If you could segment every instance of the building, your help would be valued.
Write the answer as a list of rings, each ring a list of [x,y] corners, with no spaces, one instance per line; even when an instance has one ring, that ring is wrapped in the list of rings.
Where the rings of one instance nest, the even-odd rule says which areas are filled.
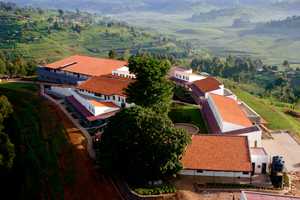
[[[224,95],[224,85],[219,82],[218,80],[213,77],[206,77],[206,78],[199,80],[194,81],[191,85],[190,87],[192,91],[194,100],[197,102],[199,102],[204,98],[208,98],[208,94],[211,93],[213,94]]]
[[[191,69],[187,69],[180,67],[172,67],[169,73],[170,79],[172,80],[178,85],[188,88],[189,85],[193,83],[193,82],[199,80],[204,79],[207,77],[193,73],[193,70]]]
[[[250,178],[251,176],[252,169],[250,153],[247,138],[243,136],[233,136],[201,135],[192,135],[192,142],[187,148],[182,158],[183,170],[179,171],[181,175],[203,176],[214,177]]]
[[[249,191],[242,191],[241,193],[240,200],[300,200],[300,197],[292,196],[283,195],[268,193],[255,192]]]
[[[129,107],[133,105],[126,101],[126,95],[124,90],[128,87],[128,85],[134,81],[134,79],[132,79],[111,75],[105,75],[99,76],[92,77],[86,81],[82,82],[78,86],[70,88],[71,87],[60,87],[54,86],[47,92],[55,94],[65,98],[68,106],[74,110],[78,115],[79,119],[88,127],[95,127],[106,124],[107,120],[118,112],[124,107]]]
[[[270,163],[270,158],[268,154],[266,152],[264,148],[260,147],[261,148],[250,148],[251,160],[253,170],[253,174],[267,174],[270,170],[269,171],[270,167],[269,165]]]
[[[250,147],[261,147],[261,140],[262,132],[260,128],[253,122],[249,119],[247,115],[241,107],[238,101],[232,98],[210,93],[207,99],[202,101],[202,105],[203,109],[202,108],[203,115],[207,122],[208,127],[211,133],[217,134],[240,135],[247,136]]]
[[[40,81],[44,81],[65,84],[77,84],[78,81],[84,81],[91,77],[112,74],[112,71],[116,71],[116,73],[121,73],[122,70],[124,75],[126,72],[128,76],[130,75],[127,67],[127,62],[123,61],[101,58],[90,57],[86,56],[74,55],[59,61],[42,66],[38,66],[37,73]],[[127,72],[124,71],[127,69]]]

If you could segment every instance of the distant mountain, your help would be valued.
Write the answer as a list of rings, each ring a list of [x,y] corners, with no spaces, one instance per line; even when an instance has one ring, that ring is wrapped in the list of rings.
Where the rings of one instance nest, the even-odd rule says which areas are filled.
[[[219,18],[223,18],[228,17],[234,19],[239,18],[248,19],[252,17],[252,13],[250,8],[248,9],[246,9],[238,7],[235,7],[231,8],[226,8],[218,9],[214,9],[208,12],[205,12],[197,14],[193,14],[191,18],[188,19],[188,21],[195,22],[205,22],[215,20]]]
[[[298,40],[300,39],[299,30],[300,32],[300,16],[292,16],[282,20],[273,20],[266,23],[261,23],[257,25],[254,29],[250,31],[246,31],[242,33],[243,35],[252,34],[268,34],[268,35],[272,34],[276,35],[280,35],[283,37],[292,37]]]
[[[79,9],[81,10],[97,12],[109,14],[132,11],[136,10],[140,11],[144,11],[171,12],[186,11],[190,10],[199,5],[205,5],[210,4],[219,7],[230,7],[240,5],[266,5],[276,3],[280,0],[5,0],[9,2],[13,2],[22,5],[47,8],[65,9],[72,10]],[[280,2],[290,1],[288,0],[282,0]]]

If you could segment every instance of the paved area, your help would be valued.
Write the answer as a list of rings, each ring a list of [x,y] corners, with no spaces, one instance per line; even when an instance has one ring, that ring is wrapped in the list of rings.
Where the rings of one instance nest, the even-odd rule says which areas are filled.
[[[277,134],[272,134],[272,135],[274,139],[272,139],[262,140],[262,144],[265,149],[269,155],[273,156],[280,155],[278,156],[283,156],[285,161],[287,170],[290,171],[300,171],[300,145],[287,133],[275,133]]]

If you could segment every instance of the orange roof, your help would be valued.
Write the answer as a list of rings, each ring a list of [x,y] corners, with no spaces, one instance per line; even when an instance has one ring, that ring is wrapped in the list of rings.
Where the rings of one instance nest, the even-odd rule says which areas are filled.
[[[218,80],[212,77],[207,77],[207,78],[199,80],[193,82],[193,85],[200,90],[200,91],[204,93],[212,91],[219,89],[219,87],[221,84]]]
[[[114,95],[126,96],[124,91],[133,80],[132,79],[124,78],[118,76],[108,75],[102,75],[104,76],[92,77],[84,82],[77,87],[79,89],[86,90],[90,92],[96,93],[109,96]]]
[[[192,142],[187,148],[183,156],[182,160],[183,168],[186,169],[198,170],[219,171],[225,171],[238,172],[243,171],[248,172],[252,170],[249,150],[247,138],[246,136],[235,136],[197,135],[193,135],[192,138]]]
[[[97,107],[105,107],[120,108],[118,106],[111,102],[101,102],[94,100],[90,99],[92,100],[89,100],[90,103]]]
[[[90,76],[96,76],[108,74],[111,74],[113,70],[114,70],[127,65],[128,64],[126,61],[122,61],[109,59],[90,57],[86,56],[74,55],[59,61],[49,64],[46,65],[46,67],[54,69],[59,69],[64,71],[82,74]]]
[[[210,96],[215,104],[219,113],[221,116],[222,120],[226,121],[227,122],[239,125],[244,127],[248,127],[253,126],[252,122],[251,122],[235,100],[231,98],[222,96],[221,95],[211,94],[210,95]]]

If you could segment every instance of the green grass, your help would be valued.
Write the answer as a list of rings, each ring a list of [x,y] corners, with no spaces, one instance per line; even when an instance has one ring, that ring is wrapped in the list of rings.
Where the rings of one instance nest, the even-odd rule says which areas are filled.
[[[262,99],[254,96],[240,89],[234,89],[233,91],[238,97],[239,98],[245,102],[259,114],[268,122],[267,126],[271,129],[276,130],[288,130],[294,133],[296,133],[300,135],[300,121],[284,113],[284,110],[289,108],[289,104],[285,104],[278,102],[271,101],[268,99]]]
[[[48,109],[48,106],[44,100],[38,96],[38,88],[35,84],[17,83],[0,83],[0,94],[7,96],[13,107],[14,111],[12,115],[5,126],[5,130],[9,135],[16,148],[16,157],[11,175],[6,182],[8,187],[7,191],[12,199],[64,199],[64,184],[70,184],[70,180],[74,180],[71,176],[75,175],[72,162],[66,167],[64,175],[60,172],[59,157],[63,150],[68,151],[71,147],[64,133],[64,129],[61,123],[56,117],[54,113]],[[74,154],[71,153],[67,155],[72,158]]]
[[[207,129],[204,121],[201,114],[200,110],[198,106],[190,105],[185,105],[173,104],[171,110],[169,114],[169,116],[174,123],[191,123],[199,127],[201,133],[207,133]]]
[[[0,88],[3,88],[13,90],[23,90],[32,91],[34,91],[32,92],[37,91],[38,87],[36,84],[26,83],[7,83],[3,82],[5,83],[0,83]]]

